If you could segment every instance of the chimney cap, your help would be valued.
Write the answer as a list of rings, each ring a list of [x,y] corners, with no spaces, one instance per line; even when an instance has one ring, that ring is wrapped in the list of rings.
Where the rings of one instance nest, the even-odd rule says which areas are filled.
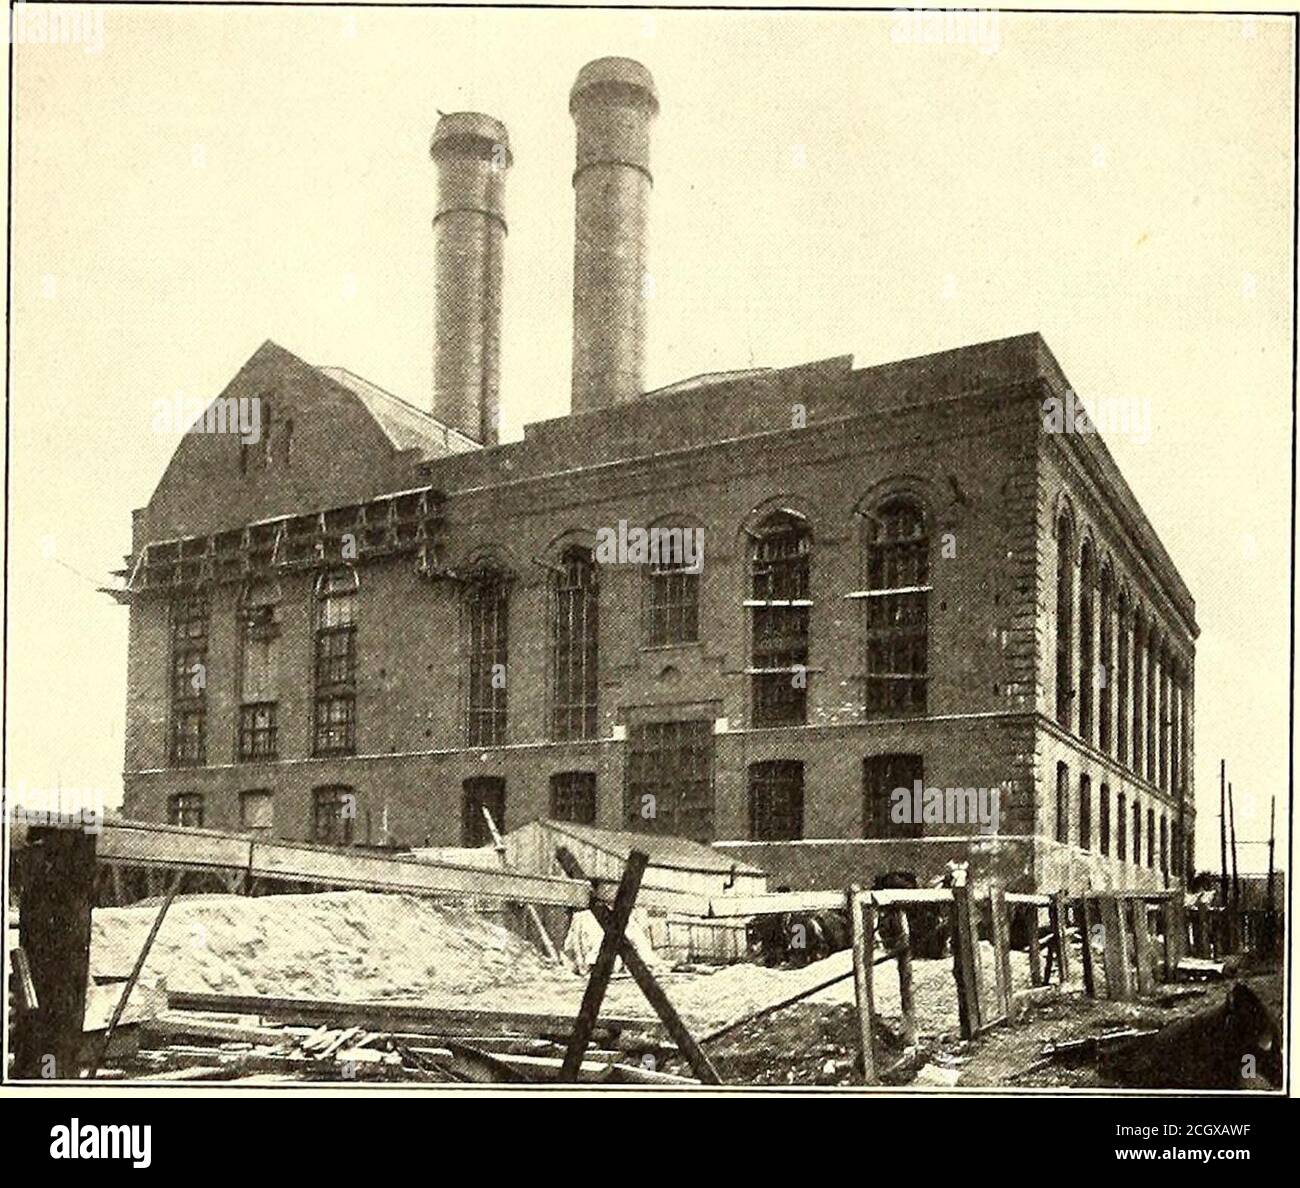
[[[475,154],[481,154],[486,150],[489,156],[498,145],[504,150],[506,166],[512,163],[508,134],[505,124],[492,116],[477,112],[466,111],[443,114],[439,120],[432,137],[430,148],[431,156],[437,160],[441,154],[453,154],[459,151],[469,150]]]
[[[637,99],[646,105],[652,114],[657,113],[659,105],[657,92],[652,75],[646,67],[636,60],[624,57],[610,56],[594,60],[581,67],[570,93],[570,112],[574,112],[581,97],[585,92],[598,89],[611,96],[616,95]]]

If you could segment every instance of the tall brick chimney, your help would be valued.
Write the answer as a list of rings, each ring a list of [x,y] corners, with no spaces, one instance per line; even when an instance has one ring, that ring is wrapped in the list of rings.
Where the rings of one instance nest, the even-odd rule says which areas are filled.
[[[439,191],[434,221],[435,261],[434,416],[486,446],[498,442],[500,342],[503,246],[507,230],[504,211],[504,176],[512,161],[506,128],[500,121],[481,113],[461,112],[441,116],[433,135],[430,152],[438,167]]]
[[[648,205],[652,183],[649,155],[650,125],[659,108],[653,79],[645,67],[632,59],[606,56],[582,67],[570,93],[570,111],[576,124],[574,318],[572,373],[572,411],[577,413],[637,399],[644,391],[643,368],[646,311],[645,292]]]

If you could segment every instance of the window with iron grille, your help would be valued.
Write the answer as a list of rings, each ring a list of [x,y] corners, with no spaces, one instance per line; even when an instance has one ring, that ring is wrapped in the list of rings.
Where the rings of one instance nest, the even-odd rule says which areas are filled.
[[[239,756],[240,760],[262,760],[276,758],[277,747],[276,702],[245,704],[240,709]]]
[[[1068,517],[1062,516],[1058,522],[1057,535],[1056,645],[1056,714],[1058,722],[1068,730],[1071,726],[1071,705],[1073,694],[1073,602],[1074,592],[1073,533]]]
[[[552,735],[557,740],[595,738],[597,733],[598,665],[598,588],[595,562],[590,549],[575,547],[566,550],[552,581],[552,693]]]
[[[352,570],[340,569],[324,573],[319,580],[317,592],[315,646],[315,696],[313,752],[317,755],[355,752],[356,648],[356,613],[357,579]]]
[[[463,782],[462,819],[462,846],[477,847],[492,844],[493,839],[483,812],[484,807],[489,811],[498,832],[505,833],[506,790],[504,777],[473,777]]]
[[[923,759],[919,754],[887,754],[867,757],[863,766],[864,813],[863,818],[863,836],[869,838],[917,838],[923,836],[922,822],[914,819],[913,800],[914,787],[918,781],[924,786]],[[894,791],[900,788],[907,789],[908,812],[903,822],[893,820]]]
[[[711,841],[714,835],[713,724],[711,720],[690,720],[642,724],[630,729],[626,773],[625,818],[630,830],[687,837],[701,841]]]
[[[576,771],[553,774],[550,779],[550,815],[552,819],[593,825],[596,820],[596,776],[594,772]]]
[[[206,761],[206,704],[209,607],[206,595],[195,593],[177,598],[172,605],[171,662],[171,708],[169,758],[173,766],[203,765]]]
[[[1087,850],[1091,848],[1092,804],[1091,781],[1089,775],[1080,775],[1079,825],[1079,844],[1081,848]]]
[[[866,601],[867,645],[866,707],[869,712],[925,712],[927,700],[929,577],[929,542],[923,510],[909,499],[894,499],[882,505],[871,519],[867,558],[868,589],[863,593]]]
[[[313,841],[338,845],[349,845],[353,843],[355,821],[357,816],[357,798],[354,789],[348,786],[332,785],[315,789],[313,795]]]
[[[749,769],[749,838],[758,841],[797,840],[803,836],[804,767],[803,762],[782,760],[753,763]]]
[[[508,631],[508,584],[502,577],[493,575],[474,582],[466,592],[466,608],[468,639],[468,688],[466,736],[470,746],[504,745],[506,738],[507,710],[506,674]]]
[[[679,549],[673,556],[659,558],[647,567],[645,599],[645,636],[648,646],[662,646],[699,641],[699,571],[686,567],[684,555]]]
[[[191,792],[172,794],[168,800],[168,820],[170,824],[184,826],[201,828],[204,823],[204,798],[201,793]]]
[[[789,512],[776,512],[759,525],[751,557],[751,597],[746,601],[752,615],[751,636],[752,716],[754,725],[802,724],[807,718],[807,674],[811,602],[810,587],[811,531],[805,521]]]
[[[1080,736],[1091,745],[1093,739],[1094,683],[1096,679],[1093,667],[1094,591],[1094,569],[1091,541],[1085,540],[1082,549],[1080,568],[1079,621],[1079,707],[1078,730]]]
[[[1125,792],[1121,791],[1117,793],[1116,808],[1116,827],[1115,838],[1116,858],[1121,861],[1127,861],[1128,818],[1127,813],[1127,798]]]
[[[1055,840],[1059,843],[1069,843],[1069,773],[1067,763],[1058,762],[1056,772]]]
[[[1100,853],[1104,856],[1109,856],[1111,847],[1111,840],[1110,789],[1108,784],[1104,782],[1100,785],[1099,816],[1099,843]]]

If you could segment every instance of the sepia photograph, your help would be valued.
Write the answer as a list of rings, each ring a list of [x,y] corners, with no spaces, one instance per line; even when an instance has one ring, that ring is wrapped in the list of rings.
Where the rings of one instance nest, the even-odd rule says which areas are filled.
[[[35,1141],[42,1157],[167,1165],[114,1103],[372,1098],[493,1096],[869,1098],[908,1113],[986,1098],[1106,1100],[1105,1160],[1250,1158],[1249,1139],[1157,1137],[1131,1096],[1201,1095],[1217,1113],[1288,1095],[1295,475],[1296,13],[1022,9],[15,2],[8,18],[4,745],[5,1040],[1,1094],[55,1111]]]

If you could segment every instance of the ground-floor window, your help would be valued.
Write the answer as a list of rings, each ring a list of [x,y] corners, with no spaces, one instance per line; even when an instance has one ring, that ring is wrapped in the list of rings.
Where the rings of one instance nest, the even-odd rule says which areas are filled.
[[[766,841],[800,839],[803,835],[804,767],[800,761],[778,760],[753,763],[749,769],[749,836],[751,840]]]
[[[240,820],[243,829],[263,833],[270,833],[273,823],[273,803],[271,791],[263,789],[240,792]]]
[[[352,845],[357,811],[357,798],[354,790],[349,786],[333,785],[315,789],[313,795],[313,840],[322,843],[340,845]]]
[[[170,824],[192,827],[202,827],[204,823],[204,797],[200,792],[175,793],[168,799],[168,819]]]
[[[922,822],[915,819],[914,787],[918,782],[924,787],[923,760],[919,754],[886,754],[866,757],[863,768],[863,836],[869,838],[914,838],[922,836]],[[893,810],[897,800],[892,793],[899,788],[906,790],[905,813],[896,814]],[[900,814],[904,820],[896,819]]]
[[[550,779],[550,817],[556,820],[587,824],[594,824],[596,820],[596,776],[594,772],[576,771],[553,774]]]
[[[648,723],[630,729],[625,801],[625,819],[630,830],[682,836],[701,841],[712,841],[714,832],[713,739],[711,719]]]

